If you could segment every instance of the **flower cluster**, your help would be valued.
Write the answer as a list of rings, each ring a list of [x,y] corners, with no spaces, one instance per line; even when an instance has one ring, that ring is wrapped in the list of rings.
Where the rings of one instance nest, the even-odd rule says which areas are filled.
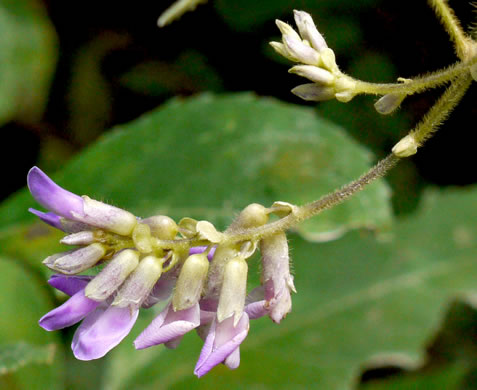
[[[50,256],[43,261],[45,265],[56,272],[49,280],[50,285],[70,296],[66,302],[41,318],[38,324],[49,331],[65,328],[82,321],[75,333],[71,347],[76,358],[83,360],[97,359],[103,356],[122,341],[133,327],[141,308],[149,308],[161,301],[167,303],[164,309],[134,341],[134,345],[138,350],[163,343],[167,348],[175,348],[185,333],[195,329],[205,342],[194,372],[199,378],[221,362],[231,368],[238,367],[240,360],[239,346],[248,334],[249,320],[267,315],[278,324],[292,308],[290,292],[295,290],[289,268],[289,256],[286,235],[281,231],[253,240],[234,239],[235,233],[266,225],[272,212],[280,216],[293,212],[293,206],[280,202],[269,208],[256,204],[247,206],[225,232],[218,232],[210,222],[184,218],[177,224],[168,216],[155,216],[143,219],[119,208],[82,196],[76,195],[58,186],[38,168],[30,169],[27,180],[31,194],[48,212],[29,209],[42,220],[67,234],[60,242],[78,248]],[[247,295],[248,260],[256,250],[260,250],[262,258],[262,284]],[[102,264],[96,276],[77,274]]]
[[[355,95],[355,81],[341,72],[337,66],[334,51],[328,47],[324,39],[317,29],[310,15],[303,11],[294,10],[294,17],[299,33],[287,24],[277,19],[276,23],[282,34],[282,42],[270,42],[271,46],[281,55],[290,60],[299,63],[288,71],[306,78],[313,82],[297,86],[291,92],[306,101],[323,101],[335,98],[342,102],[349,102]]]

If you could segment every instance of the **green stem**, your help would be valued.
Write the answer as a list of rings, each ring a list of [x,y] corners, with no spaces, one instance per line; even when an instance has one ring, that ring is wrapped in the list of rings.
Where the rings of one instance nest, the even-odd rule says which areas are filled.
[[[255,240],[272,235],[277,232],[287,230],[295,226],[300,222],[316,215],[327,209],[336,206],[363,189],[369,184],[385,175],[401,159],[391,154],[377,164],[362,176],[349,184],[331,193],[316,201],[310,203],[298,208],[298,210],[279,220],[260,227],[253,228],[235,231],[231,234],[226,236],[224,243],[231,243],[249,240]]]
[[[356,84],[356,88],[355,91],[359,94],[364,93],[368,94],[383,95],[392,93],[410,95],[421,92],[427,89],[437,87],[446,83],[454,79],[463,73],[468,72],[468,69],[473,65],[477,63],[477,58],[472,58],[470,61],[460,62],[451,66],[446,69],[437,71],[411,80],[405,83],[392,83],[388,84],[382,83],[372,83],[359,80],[355,80]]]
[[[446,0],[428,0],[429,4],[434,10],[450,37],[454,43],[457,56],[463,60],[467,58],[468,48],[471,41],[467,35],[466,35],[452,9],[448,5]]]
[[[457,105],[464,95],[466,91],[471,84],[473,79],[469,74],[465,74],[457,79],[444,93],[429,111],[422,120],[410,133],[418,145],[420,146],[436,132],[440,124],[448,117],[450,113]]]

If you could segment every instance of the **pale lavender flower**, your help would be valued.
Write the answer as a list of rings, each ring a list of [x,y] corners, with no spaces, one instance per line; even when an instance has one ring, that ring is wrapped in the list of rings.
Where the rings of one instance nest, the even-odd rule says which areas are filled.
[[[137,338],[134,342],[136,349],[142,349],[164,343],[167,347],[169,342],[177,341],[171,346],[176,347],[182,336],[200,325],[200,312],[199,303],[187,309],[183,310],[174,311],[171,302],[165,308]]]
[[[75,294],[63,304],[43,316],[39,321],[39,325],[46,330],[51,331],[60,329],[71,326],[80,321],[97,307],[100,303],[87,298],[84,294],[84,288]]]
[[[37,202],[50,211],[53,214],[45,213],[41,214],[35,210],[30,210],[35,214],[39,216],[44,221],[56,227],[60,227],[62,217],[72,221],[78,222],[100,228],[104,228],[118,234],[125,235],[130,234],[137,223],[136,217],[132,214],[124,210],[93,200],[86,196],[81,197],[66,190],[56,184],[43,172],[38,167],[33,167],[29,172],[27,178],[28,187],[31,193]]]
[[[291,311],[292,305],[290,291],[296,292],[293,282],[293,278],[290,273],[289,266],[289,253],[287,239],[285,233],[280,232],[261,240],[260,247],[262,254],[262,283],[264,287],[264,296],[270,312],[270,317],[274,322],[278,323]]]
[[[194,371],[199,378],[204,375],[217,365],[224,362],[234,354],[248,334],[249,328],[249,317],[245,311],[235,327],[233,323],[234,321],[233,315],[219,323],[216,318],[212,323]],[[237,366],[237,357],[236,355],[231,358],[229,367],[233,368]]]
[[[42,171],[37,167],[33,167],[29,172],[27,178],[28,187],[35,200],[44,207],[53,213],[66,218],[74,220],[76,215],[80,215],[83,214],[83,199],[79,196],[68,191],[60,187],[54,182]]]
[[[113,306],[109,306],[101,305],[95,311],[85,318],[75,333],[72,343],[72,349],[76,358],[80,360],[88,360],[97,359],[102,357],[121,342],[129,333],[137,319],[139,310],[138,309],[132,310],[128,307],[121,308]]]
[[[205,342],[194,372],[200,377],[221,363],[232,369],[240,365],[240,345],[248,334],[250,320],[268,315],[277,323],[291,310],[290,291],[294,289],[288,263],[288,248],[284,232],[262,240],[260,244],[263,264],[262,285],[246,295],[248,266],[246,259],[251,256],[257,247],[256,243],[245,243],[241,248],[225,245],[209,246],[219,242],[208,238],[212,230],[215,238],[222,237],[209,222],[200,221],[202,238],[211,245],[177,250],[153,246],[176,238],[180,228],[170,217],[155,216],[144,219],[137,218],[128,212],[85,197],[80,197],[58,186],[40,170],[35,167],[29,171],[28,182],[30,190],[37,201],[51,211],[45,212],[29,210],[43,221],[70,234],[61,240],[63,244],[80,246],[79,248],[50,256],[43,263],[64,275],[52,275],[48,283],[71,297],[68,300],[42,317],[39,322],[40,326],[49,331],[65,328],[81,322],[74,335],[71,346],[76,359],[89,360],[101,358],[125,338],[136,322],[140,308],[148,308],[160,301],[170,300],[165,308],[134,341],[135,348],[140,349],[162,344],[169,348],[176,348],[185,334],[194,329]],[[268,218],[265,207],[253,204],[235,222],[234,228],[264,225]],[[103,261],[108,262],[96,276],[66,276],[82,272]],[[286,26],[281,26],[285,30],[291,30]]]
[[[81,360],[90,360],[102,357],[119,343],[129,332],[137,319],[138,309],[134,310],[127,308],[117,308],[109,305],[108,301],[97,302],[84,296],[85,287],[93,278],[88,276],[75,276],[53,275],[49,281],[50,285],[71,296],[64,304],[46,314],[39,320],[39,325],[49,331],[71,326],[82,320],[81,324],[76,331],[73,340],[72,347],[75,357]]]

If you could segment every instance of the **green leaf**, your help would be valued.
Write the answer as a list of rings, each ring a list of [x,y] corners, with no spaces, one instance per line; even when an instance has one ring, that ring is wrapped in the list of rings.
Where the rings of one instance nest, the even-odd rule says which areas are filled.
[[[339,241],[317,244],[313,244],[294,237],[291,241],[297,291],[292,313],[277,326],[268,319],[253,320],[248,337],[241,346],[241,366],[232,372],[221,365],[199,380],[193,377],[192,371],[199,354],[201,343],[196,335],[188,335],[176,351],[164,351],[160,357],[147,364],[129,381],[122,383],[121,389],[128,389],[134,385],[143,389],[168,388],[206,389],[211,388],[243,389],[256,387],[275,389],[306,388],[330,390],[351,388],[356,382],[362,369],[385,363],[408,368],[417,367],[423,360],[426,345],[431,336],[440,328],[447,305],[452,299],[475,287],[477,278],[477,211],[475,207],[476,187],[467,191],[428,192],[424,198],[420,211],[415,218],[408,218],[398,222],[386,241],[376,239],[373,235],[351,232]]]
[[[20,368],[30,363],[51,364],[53,360],[55,349],[54,344],[39,346],[33,345],[23,342],[19,342],[11,344],[0,344],[0,375],[15,372]]]
[[[52,309],[53,301],[50,288],[48,287],[45,279],[27,266],[22,265],[19,261],[3,256],[0,259],[0,274],[2,278],[0,285],[0,295],[2,299],[0,321],[0,374],[0,388],[45,389],[60,389],[62,384],[63,364],[59,336],[58,332],[47,332],[38,326],[38,320],[47,312]]]
[[[40,1],[36,0],[1,0],[0,5],[0,125],[12,119],[23,121],[35,121],[41,116],[47,101],[48,91],[55,67],[57,55],[57,40],[55,32]]]
[[[257,202],[268,206],[278,200],[301,204],[314,200],[354,179],[370,168],[372,156],[339,127],[316,116],[313,110],[247,94],[219,96],[206,94],[185,101],[175,100],[135,121],[115,129],[106,137],[66,166],[55,178],[62,185],[73,192],[114,203],[141,216],[165,214],[177,219],[187,216],[198,219],[208,219],[222,229],[228,225],[236,213],[250,203]],[[333,237],[349,228],[383,226],[390,222],[389,192],[385,184],[379,181],[349,201],[300,226],[299,231],[308,238],[319,239]],[[28,220],[26,208],[36,206],[30,195],[25,192],[0,207],[0,218],[5,224]]]

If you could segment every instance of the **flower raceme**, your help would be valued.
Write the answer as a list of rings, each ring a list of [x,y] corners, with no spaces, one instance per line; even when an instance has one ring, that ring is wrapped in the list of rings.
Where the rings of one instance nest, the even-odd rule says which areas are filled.
[[[142,219],[122,209],[82,196],[76,195],[60,187],[38,168],[30,169],[27,180],[31,194],[48,212],[29,209],[44,222],[67,233],[60,242],[77,248],[47,257],[43,263],[55,273],[47,283],[71,297],[67,301],[41,318],[38,324],[49,332],[81,323],[73,336],[72,349],[76,359],[87,360],[101,358],[125,338],[134,325],[140,309],[149,309],[159,302],[166,302],[165,307],[151,323],[133,342],[138,350],[161,344],[174,349],[188,331],[195,329],[205,342],[194,372],[199,378],[221,362],[234,370],[240,363],[240,345],[248,334],[250,320],[267,315],[278,324],[291,310],[291,291],[295,291],[289,265],[288,243],[284,232],[279,232],[255,240],[235,241],[230,239],[234,232],[265,225],[272,212],[282,217],[293,210],[293,206],[279,201],[269,209],[254,203],[245,208],[225,232],[218,232],[210,222],[184,218],[177,224],[168,216],[155,216]],[[262,284],[247,295],[248,260],[258,247],[262,255]],[[102,264],[96,276],[79,274]]]
[[[349,102],[355,95],[355,81],[340,71],[337,65],[334,51],[328,47],[323,37],[318,31],[310,15],[303,11],[294,10],[294,18],[298,29],[298,33],[289,25],[279,20],[275,21],[282,35],[282,42],[271,42],[270,44],[277,53],[298,64],[288,71],[309,79],[312,83],[299,85],[292,90],[295,95],[307,101],[323,101],[335,98],[342,102]]]

